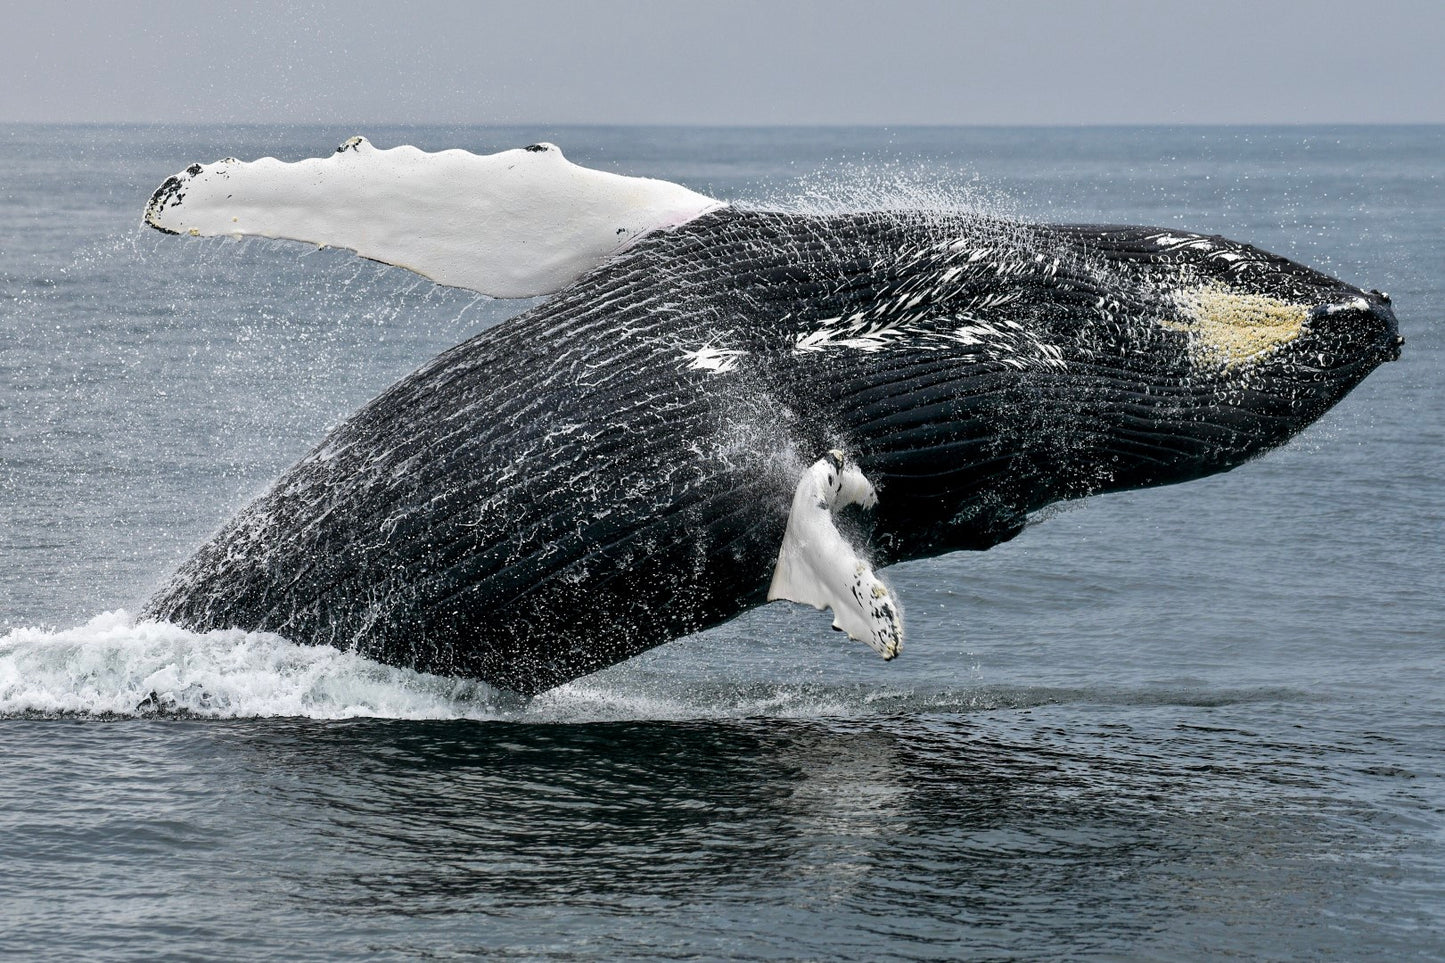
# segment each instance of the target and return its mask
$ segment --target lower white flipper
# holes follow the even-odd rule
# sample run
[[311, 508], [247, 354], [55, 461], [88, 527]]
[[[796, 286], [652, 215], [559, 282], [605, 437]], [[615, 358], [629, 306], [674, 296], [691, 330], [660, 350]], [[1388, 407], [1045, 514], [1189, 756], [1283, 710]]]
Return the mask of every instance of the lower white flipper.
[[167, 179], [152, 195], [144, 214], [145, 223], [165, 232], [198, 236], [258, 236], [287, 239], [352, 250], [365, 257], [412, 270], [439, 283], [466, 288], [498, 298], [529, 297], [553, 293], [648, 232], [681, 224], [724, 204], [673, 183], [591, 170], [568, 162], [554, 145], [540, 144], [484, 156], [454, 149], [431, 154], [407, 145], [381, 151], [357, 136], [328, 157], [288, 163], [270, 157], [247, 163], [231, 158], [207, 165], [196, 164]]
[[833, 512], [852, 503], [870, 509], [878, 500], [873, 486], [856, 466], [845, 460], [843, 453], [834, 449], [807, 469], [797, 486], [767, 600], [783, 599], [834, 611], [834, 627], [846, 632], [853, 639], [866, 642], [888, 660], [901, 651], [903, 633], [901, 615], [889, 589], [834, 524]]

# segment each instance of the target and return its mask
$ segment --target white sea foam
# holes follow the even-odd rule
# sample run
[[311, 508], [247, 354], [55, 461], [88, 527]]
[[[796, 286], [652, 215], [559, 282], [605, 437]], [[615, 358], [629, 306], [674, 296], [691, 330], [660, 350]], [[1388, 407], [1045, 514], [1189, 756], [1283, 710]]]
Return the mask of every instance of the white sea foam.
[[865, 692], [814, 686], [762, 684], [701, 687], [669, 684], [668, 676], [627, 668], [571, 683], [527, 701], [477, 681], [425, 674], [386, 665], [326, 646], [299, 645], [273, 633], [222, 630], [197, 633], [169, 623], [139, 620], [125, 610], [115, 610], [68, 629], [18, 628], [0, 637], [0, 718], [47, 717], [135, 718], [159, 715], [217, 719], [278, 718], [344, 719], [353, 718], [498, 720], [565, 723], [645, 719], [674, 720], [709, 718], [848, 716], [872, 712]]
[[141, 621], [121, 610], [101, 614], [79, 627], [54, 631], [35, 628], [15, 629], [0, 639], [0, 715], [144, 716], [158, 711], [215, 718], [274, 717], [346, 718], [373, 717], [419, 719], [496, 717], [499, 692], [479, 683], [431, 676], [389, 667], [328, 647], [299, 646], [275, 634], [232, 630], [195, 633], [168, 623]]

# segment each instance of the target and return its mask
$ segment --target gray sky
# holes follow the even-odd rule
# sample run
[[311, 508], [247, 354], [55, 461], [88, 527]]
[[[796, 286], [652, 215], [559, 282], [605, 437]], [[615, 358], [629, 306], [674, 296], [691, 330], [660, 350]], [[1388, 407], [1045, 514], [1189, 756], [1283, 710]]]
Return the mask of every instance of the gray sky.
[[1445, 3], [1440, 0], [1070, 0], [743, 2], [514, 0], [510, 3], [358, 0], [350, 3], [82, 2], [12, 0], [0, 16], [0, 121], [586, 123], [798, 124], [1445, 123]]

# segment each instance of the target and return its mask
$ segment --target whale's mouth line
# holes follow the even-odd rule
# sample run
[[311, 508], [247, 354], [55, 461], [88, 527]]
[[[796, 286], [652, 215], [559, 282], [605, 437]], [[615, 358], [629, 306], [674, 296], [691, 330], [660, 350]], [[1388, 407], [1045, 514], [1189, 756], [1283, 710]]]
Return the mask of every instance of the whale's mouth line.
[[1299, 343], [1287, 346], [1277, 355], [1284, 364], [1278, 375], [1287, 379], [1296, 374], [1319, 375], [1330, 377], [1353, 374], [1358, 368], [1372, 369], [1381, 364], [1399, 360], [1403, 341], [1398, 335], [1389, 335], [1367, 343], [1354, 350], [1343, 352], [1303, 340]]

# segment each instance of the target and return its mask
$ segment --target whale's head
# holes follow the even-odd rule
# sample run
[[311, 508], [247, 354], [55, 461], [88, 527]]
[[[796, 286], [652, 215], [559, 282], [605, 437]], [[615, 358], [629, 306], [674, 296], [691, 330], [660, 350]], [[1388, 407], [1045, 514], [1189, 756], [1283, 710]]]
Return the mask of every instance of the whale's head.
[[1159, 247], [1153, 255], [1132, 261], [1121, 289], [1120, 325], [1104, 325], [1101, 339], [1081, 330], [1077, 344], [1105, 368], [1092, 390], [1087, 363], [1079, 373], [1085, 395], [1102, 403], [1083, 417], [1098, 431], [1102, 420], [1115, 419], [1117, 441], [1137, 437], [1144, 441], [1133, 460], [1121, 459], [1126, 471], [1096, 468], [1096, 474], [1108, 489], [1182, 481], [1234, 467], [1281, 444], [1318, 419], [1380, 364], [1398, 358], [1403, 341], [1389, 296], [1379, 291], [1366, 291], [1292, 261], [1222, 238], [1130, 230], [1112, 249], [1108, 238], [1099, 246], [1109, 254]]
[[1039, 327], [1059, 344], [1059, 366], [1023, 382], [1044, 413], [1031, 456], [1051, 483], [1030, 496], [1045, 500], [1185, 481], [1231, 469], [1285, 442], [1328, 411], [1380, 364], [1398, 358], [1403, 343], [1389, 295], [1359, 288], [1279, 256], [1227, 239], [1138, 228], [1066, 228], [1065, 236], [1085, 250], [1060, 288], [1087, 285], [1095, 299], [1084, 310], [1072, 296], [1050, 300], [1039, 314]]
[[1224, 238], [1132, 227], [1064, 226], [1010, 235], [1007, 244], [974, 238], [938, 247], [928, 264], [930, 284], [898, 288], [926, 291], [935, 301], [913, 309], [916, 317], [942, 318], [913, 337], [907, 365], [880, 352], [876, 375], [890, 379], [886, 390], [853, 392], [852, 399], [879, 399], [858, 414], [865, 466], [882, 484], [880, 503], [885, 529], [906, 533], [895, 541], [923, 554], [961, 547], [986, 547], [1019, 531], [1029, 513], [1060, 499], [1188, 481], [1230, 469], [1280, 445], [1323, 415], [1381, 363], [1398, 358], [1402, 342], [1389, 296], [1359, 288], [1283, 258]]

